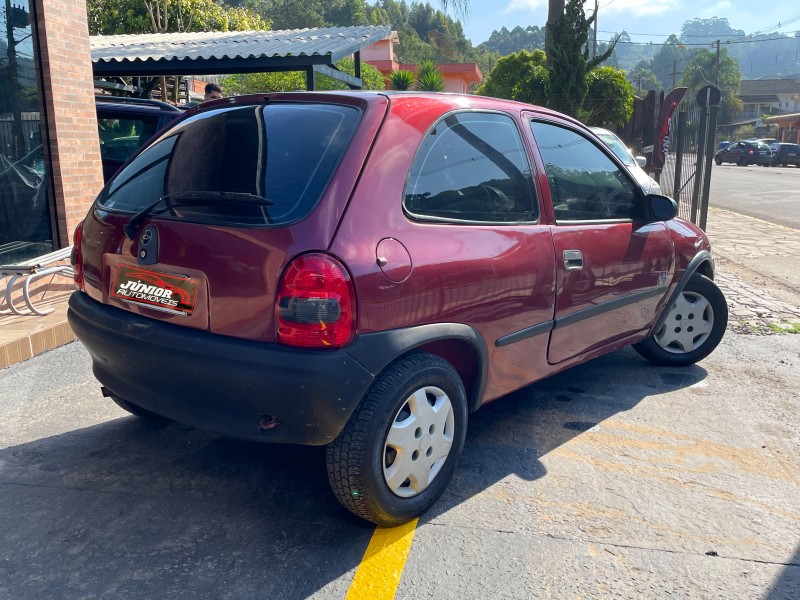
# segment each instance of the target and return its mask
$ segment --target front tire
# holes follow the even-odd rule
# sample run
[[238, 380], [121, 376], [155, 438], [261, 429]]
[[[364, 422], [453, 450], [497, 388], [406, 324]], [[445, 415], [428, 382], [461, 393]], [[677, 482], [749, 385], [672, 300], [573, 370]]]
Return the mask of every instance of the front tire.
[[467, 423], [467, 407], [465, 390], [459, 374], [447, 361], [435, 355], [420, 353], [400, 359], [391, 365], [380, 375], [340, 435], [327, 447], [327, 466], [329, 481], [336, 497], [343, 506], [361, 518], [384, 527], [398, 526], [421, 515], [440, 497], [452, 477], [463, 447]]
[[709, 355], [721, 341], [727, 325], [728, 311], [726, 301], [723, 294], [712, 280], [696, 272], [691, 278], [677, 299], [667, 310], [666, 320], [660, 328], [643, 341], [633, 346], [636, 351], [654, 364], [669, 366], [684, 366], [694, 364]]

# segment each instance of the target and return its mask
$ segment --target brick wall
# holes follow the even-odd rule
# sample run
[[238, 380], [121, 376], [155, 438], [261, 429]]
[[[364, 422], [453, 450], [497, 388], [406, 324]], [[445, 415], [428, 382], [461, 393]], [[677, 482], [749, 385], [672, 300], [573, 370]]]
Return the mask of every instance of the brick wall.
[[50, 146], [50, 164], [54, 180], [56, 215], [58, 226], [57, 234], [61, 246], [70, 245], [73, 229], [83, 218], [103, 183], [93, 86], [93, 80], [85, 0], [30, 0], [35, 7], [36, 26], [33, 31], [37, 39], [42, 67], [43, 93]]

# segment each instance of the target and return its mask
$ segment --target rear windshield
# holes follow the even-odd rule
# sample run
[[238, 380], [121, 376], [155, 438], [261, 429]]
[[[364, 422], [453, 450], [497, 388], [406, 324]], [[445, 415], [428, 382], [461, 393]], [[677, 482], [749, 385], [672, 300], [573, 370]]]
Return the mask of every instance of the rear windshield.
[[[160, 218], [178, 218], [218, 224], [249, 226], [279, 225], [299, 220], [308, 215], [317, 203], [349, 143], [360, 117], [358, 109], [339, 105], [275, 103], [221, 108], [195, 115], [169, 130], [121, 170], [99, 195], [98, 204], [104, 208], [124, 212], [137, 212], [165, 198]], [[264, 197], [270, 203], [214, 201], [220, 198], [220, 192]], [[193, 199], [174, 202], [168, 200], [183, 197]], [[210, 192], [208, 198], [203, 198], [203, 192]]]

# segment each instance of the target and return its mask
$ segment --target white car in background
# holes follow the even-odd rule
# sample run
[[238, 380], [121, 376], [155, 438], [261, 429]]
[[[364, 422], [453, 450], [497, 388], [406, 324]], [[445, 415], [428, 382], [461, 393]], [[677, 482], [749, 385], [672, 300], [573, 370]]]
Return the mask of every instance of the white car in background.
[[606, 129], [598, 127], [590, 127], [589, 129], [603, 141], [625, 165], [646, 193], [663, 194], [659, 184], [645, 172], [642, 168], [646, 162], [645, 157], [635, 157], [618, 136]]

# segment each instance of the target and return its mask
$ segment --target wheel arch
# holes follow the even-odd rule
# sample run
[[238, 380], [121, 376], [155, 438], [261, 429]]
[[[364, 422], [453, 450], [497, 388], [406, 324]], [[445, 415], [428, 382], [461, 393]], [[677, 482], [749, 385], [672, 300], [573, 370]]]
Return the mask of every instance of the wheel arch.
[[366, 368], [377, 377], [393, 362], [415, 352], [425, 352], [439, 356], [450, 363], [460, 375], [467, 395], [467, 404], [469, 412], [474, 412], [480, 405], [485, 391], [488, 372], [488, 349], [484, 339], [475, 329], [468, 325], [456, 323], [441, 323], [424, 325], [377, 333], [361, 334], [349, 353]]
[[687, 266], [678, 283], [663, 306], [661, 312], [648, 333], [648, 336], [659, 330], [663, 324], [667, 316], [670, 307], [684, 290], [688, 282], [695, 273], [699, 273], [707, 277], [712, 280], [714, 279], [714, 267], [712, 255], [708, 250], [700, 250], [692, 259]]

